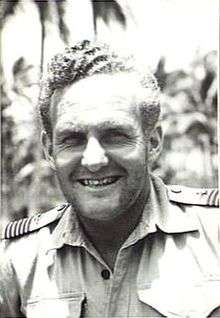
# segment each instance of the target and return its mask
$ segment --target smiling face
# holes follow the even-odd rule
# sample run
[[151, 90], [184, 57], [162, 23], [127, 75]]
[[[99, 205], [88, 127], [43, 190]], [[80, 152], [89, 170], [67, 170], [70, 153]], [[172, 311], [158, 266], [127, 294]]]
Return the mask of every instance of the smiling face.
[[57, 174], [61, 188], [66, 198], [76, 209], [79, 214], [85, 218], [102, 221], [107, 221], [115, 219], [135, 206], [140, 196], [146, 197], [149, 190], [148, 157], [148, 150], [149, 146], [146, 142], [146, 137], [142, 128], [140, 116], [136, 106], [140, 101], [142, 88], [130, 74], [122, 75], [96, 75], [73, 84], [57, 92], [53, 99], [51, 122], [53, 127], [53, 139], [50, 143], [49, 137], [44, 136], [44, 142], [49, 159]]

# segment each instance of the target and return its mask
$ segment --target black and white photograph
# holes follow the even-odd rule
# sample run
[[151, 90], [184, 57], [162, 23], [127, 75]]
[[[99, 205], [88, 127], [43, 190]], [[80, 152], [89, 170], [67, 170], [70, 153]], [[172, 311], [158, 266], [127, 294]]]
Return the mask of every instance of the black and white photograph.
[[0, 50], [1, 150], [0, 271], [0, 318], [104, 318], [146, 317], [193, 318], [220, 317], [220, 234], [219, 179], [220, 122], [218, 101], [219, 89], [219, 4], [216, 0], [0, 0], [1, 46]]

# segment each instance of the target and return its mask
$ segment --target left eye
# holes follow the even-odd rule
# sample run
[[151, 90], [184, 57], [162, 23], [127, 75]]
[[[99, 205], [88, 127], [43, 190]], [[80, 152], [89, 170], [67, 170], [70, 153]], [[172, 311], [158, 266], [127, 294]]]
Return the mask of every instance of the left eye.
[[109, 133], [104, 136], [103, 135], [102, 141], [105, 143], [121, 143], [125, 142], [129, 140], [129, 138], [126, 134], [118, 132], [109, 132]]

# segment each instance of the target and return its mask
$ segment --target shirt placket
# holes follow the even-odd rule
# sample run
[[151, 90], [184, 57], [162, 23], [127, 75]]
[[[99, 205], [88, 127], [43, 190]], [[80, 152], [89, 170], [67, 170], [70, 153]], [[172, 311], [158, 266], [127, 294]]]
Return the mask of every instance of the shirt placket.
[[126, 248], [119, 251], [116, 261], [114, 269], [114, 273], [112, 274], [109, 288], [108, 303], [106, 309], [106, 313], [105, 317], [111, 317], [124, 316], [124, 317], [128, 316], [129, 300], [129, 280], [125, 279], [126, 275], [129, 265], [130, 248]]
[[[93, 309], [89, 308], [89, 305], [87, 301], [84, 303], [85, 308], [83, 317], [108, 317], [108, 315], [102, 315], [105, 311], [109, 304], [109, 300], [111, 296], [111, 289], [113, 278], [113, 274], [110, 268], [109, 267], [101, 257], [94, 247], [93, 247], [89, 241], [85, 240], [82, 246], [87, 252], [95, 261], [99, 263], [98, 272], [96, 272], [97, 277], [103, 280], [104, 289], [103, 287], [101, 295], [103, 296], [99, 298], [96, 301], [98, 309], [96, 308], [95, 313], [94, 311], [94, 307]], [[101, 315], [100, 314], [100, 307], [103, 308]], [[90, 277], [89, 280], [91, 279], [90, 286], [93, 279], [94, 278]], [[88, 285], [88, 281], [84, 283], [86, 284], [84, 285]], [[88, 293], [86, 297], [91, 297]]]
[[[120, 250], [117, 257], [111, 283], [109, 299], [106, 317], [120, 317], [118, 316], [129, 317], [130, 299], [131, 295], [130, 294], [131, 285], [136, 286], [135, 282], [131, 280], [135, 280], [134, 274], [132, 268], [132, 252], [134, 247], [138, 242], [149, 234], [149, 224], [145, 221], [141, 221], [138, 226], [124, 244]], [[155, 227], [153, 226], [150, 231], [155, 232]]]

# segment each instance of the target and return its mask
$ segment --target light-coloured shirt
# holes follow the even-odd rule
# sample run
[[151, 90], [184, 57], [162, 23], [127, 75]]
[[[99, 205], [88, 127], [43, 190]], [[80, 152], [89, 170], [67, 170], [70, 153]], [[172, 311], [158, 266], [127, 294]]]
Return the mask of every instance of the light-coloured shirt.
[[220, 214], [218, 208], [182, 204], [169, 201], [166, 189], [160, 179], [153, 177], [151, 191], [141, 219], [138, 225], [119, 250], [113, 272], [103, 260], [92, 244], [86, 237], [80, 227], [75, 213], [71, 207], [66, 210], [60, 220], [44, 227], [37, 231], [20, 237], [4, 241], [1, 246], [2, 252], [0, 260], [0, 317], [56, 318], [77, 317], [179, 317], [204, 317], [213, 316], [220, 317]]

